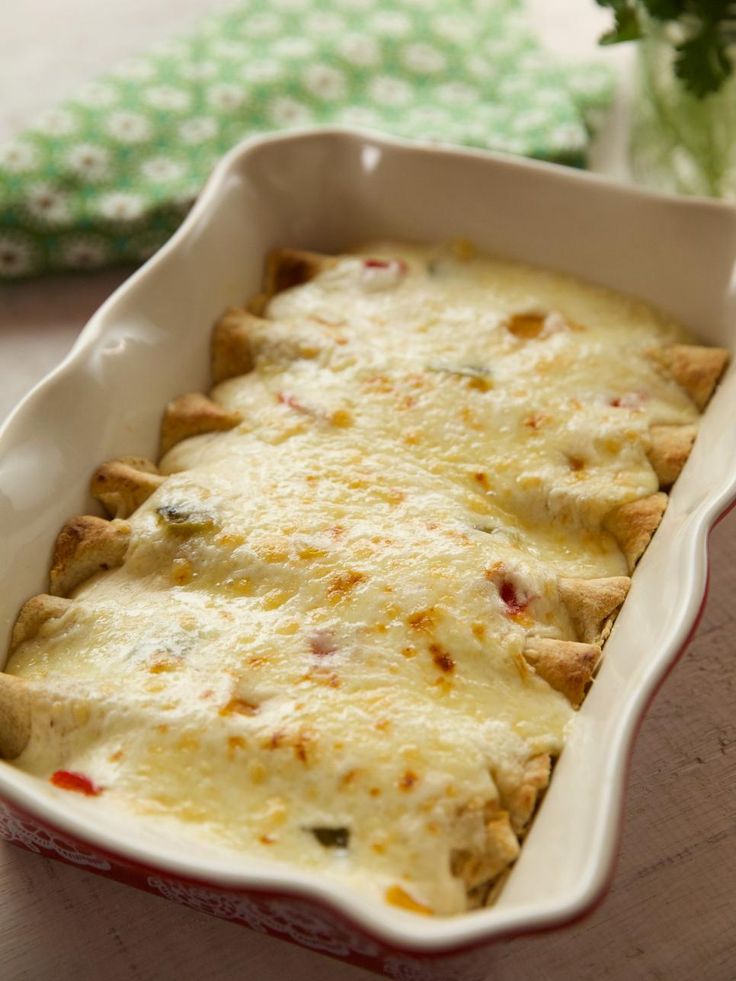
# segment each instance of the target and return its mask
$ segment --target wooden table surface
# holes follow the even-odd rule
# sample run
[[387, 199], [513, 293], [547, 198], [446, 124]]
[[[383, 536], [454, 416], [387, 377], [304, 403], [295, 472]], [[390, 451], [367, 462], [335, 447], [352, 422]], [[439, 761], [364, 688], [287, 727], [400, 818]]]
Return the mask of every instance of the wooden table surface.
[[[660, 692], [641, 729], [631, 767], [620, 855], [612, 888], [597, 910], [576, 925], [549, 934], [500, 943], [488, 954], [488, 981], [576, 981], [580, 979], [664, 979], [668, 981], [733, 981], [736, 977], [736, 674], [733, 636], [736, 626], [736, 512], [722, 521], [711, 536], [711, 591], [700, 627], [690, 648]], [[5, 981], [129, 981], [244, 981], [369, 981], [374, 975], [64, 865], [0, 844], [0, 980]], [[0, 139], [18, 129], [27, 112], [43, 108], [75, 83], [98, 73], [110, 57], [124, 55], [183, 26], [209, 4], [204, 0], [134, 0], [102, 4], [81, 0], [52, 5], [49, 0], [27, 0], [4, 13], [0, 41], [0, 90], [13, 96], [0, 106]], [[0, 287], [0, 420], [18, 398], [64, 355], [88, 317], [125, 276], [118, 271]], [[80, 44], [79, 57], [66, 64], [62, 40], [87, 42], [90, 36], [104, 38], [100, 45]], [[42, 24], [47, 47], [39, 53], [36, 32]]]

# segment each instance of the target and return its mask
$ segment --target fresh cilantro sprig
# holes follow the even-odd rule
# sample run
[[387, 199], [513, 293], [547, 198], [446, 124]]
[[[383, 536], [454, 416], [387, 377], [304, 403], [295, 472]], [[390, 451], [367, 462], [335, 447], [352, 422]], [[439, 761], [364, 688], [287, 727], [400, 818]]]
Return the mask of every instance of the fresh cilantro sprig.
[[736, 43], [736, 0], [596, 0], [600, 6], [611, 9], [614, 16], [614, 27], [600, 38], [600, 44], [611, 44], [639, 39], [644, 36], [646, 15], [664, 24], [676, 24], [681, 30], [682, 38], [675, 46], [675, 72], [687, 90], [701, 98], [718, 91], [735, 70], [733, 48]]

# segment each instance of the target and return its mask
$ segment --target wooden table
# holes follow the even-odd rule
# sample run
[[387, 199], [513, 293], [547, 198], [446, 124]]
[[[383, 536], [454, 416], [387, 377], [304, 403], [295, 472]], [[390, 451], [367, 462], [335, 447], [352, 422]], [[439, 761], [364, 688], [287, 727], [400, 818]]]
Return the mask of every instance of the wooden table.
[[[631, 768], [620, 857], [612, 889], [595, 912], [574, 926], [546, 935], [501, 943], [488, 955], [488, 981], [577, 981], [581, 979], [692, 981], [732, 981], [736, 976], [736, 680], [732, 635], [736, 629], [736, 513], [725, 519], [712, 533], [712, 589], [700, 628], [686, 656], [665, 684], [642, 727]], [[375, 976], [81, 871], [0, 844], [0, 978], [4, 981], [129, 981], [235, 981], [357, 981]], [[44, 0], [27, 0], [4, 13], [0, 45], [0, 91], [11, 94], [0, 108], [0, 140], [19, 128], [27, 113], [44, 107], [116, 58], [179, 29], [210, 4], [205, 0], [129, 0], [108, 4], [77, 0], [54, 6]], [[89, 315], [125, 276], [117, 271], [92, 276], [50, 279], [0, 289], [0, 420], [20, 396], [64, 355]], [[579, 29], [580, 0], [567, 0], [572, 32]], [[73, 60], [65, 48], [77, 44]]]

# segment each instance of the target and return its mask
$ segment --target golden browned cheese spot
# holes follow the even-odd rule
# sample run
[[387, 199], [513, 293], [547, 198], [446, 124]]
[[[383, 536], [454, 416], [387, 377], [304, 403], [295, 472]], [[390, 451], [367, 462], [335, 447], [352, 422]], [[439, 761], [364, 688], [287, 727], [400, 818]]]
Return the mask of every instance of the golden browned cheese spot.
[[391, 886], [386, 890], [385, 897], [386, 901], [390, 904], [411, 912], [423, 915], [434, 915], [433, 910], [429, 907], [415, 899], [405, 890], [396, 884]]
[[330, 599], [337, 601], [345, 597], [350, 593], [361, 583], [365, 581], [367, 577], [364, 573], [354, 570], [349, 570], [343, 573], [337, 573], [330, 577], [327, 588], [327, 593]]
[[216, 431], [227, 431], [238, 425], [243, 420], [239, 413], [226, 410], [201, 393], [189, 393], [173, 400], [166, 407], [161, 426], [161, 454], [164, 454], [180, 441], [190, 437]]
[[428, 608], [417, 611], [409, 616], [407, 620], [408, 625], [414, 630], [422, 632], [431, 633], [436, 625], [438, 620], [438, 611], [434, 608]]
[[651, 442], [648, 454], [649, 460], [660, 482], [660, 487], [667, 489], [675, 482], [688, 459], [697, 433], [697, 427], [693, 425], [653, 425], [650, 429], [650, 438]]
[[116, 519], [110, 521], [94, 516], [78, 516], [65, 524], [56, 540], [49, 577], [50, 593], [56, 596], [67, 596], [82, 582], [98, 572], [114, 568], [123, 564], [130, 537], [130, 526], [124, 521]]
[[455, 665], [454, 660], [448, 651], [439, 644], [433, 643], [429, 647], [433, 662], [437, 668], [443, 672], [448, 673], [454, 671]]
[[666, 493], [659, 493], [622, 505], [610, 513], [604, 521], [604, 526], [617, 541], [629, 564], [629, 571], [633, 571], [637, 562], [646, 549], [661, 520], [668, 502]]
[[551, 687], [565, 695], [574, 707], [578, 707], [584, 697], [587, 686], [590, 682], [601, 652], [597, 645], [547, 638], [528, 637], [524, 652], [524, 658]]
[[675, 344], [652, 352], [652, 356], [668, 370], [674, 379], [690, 396], [701, 411], [705, 408], [721, 375], [727, 364], [730, 356], [728, 351], [721, 348], [684, 344]]
[[507, 330], [519, 339], [525, 340], [538, 338], [544, 329], [546, 314], [541, 312], [532, 311], [516, 313], [508, 318], [505, 324]]

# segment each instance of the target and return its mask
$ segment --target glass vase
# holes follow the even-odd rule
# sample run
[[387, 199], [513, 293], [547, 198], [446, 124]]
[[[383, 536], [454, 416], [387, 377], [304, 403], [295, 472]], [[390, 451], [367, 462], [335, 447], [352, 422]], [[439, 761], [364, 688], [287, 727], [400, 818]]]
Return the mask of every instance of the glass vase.
[[699, 98], [688, 92], [674, 71], [676, 53], [672, 36], [663, 28], [651, 23], [647, 35], [639, 42], [637, 74], [632, 110], [632, 123], [630, 145], [630, 165], [634, 179], [662, 190], [679, 193], [717, 197], [736, 200], [736, 73], [715, 93]]

